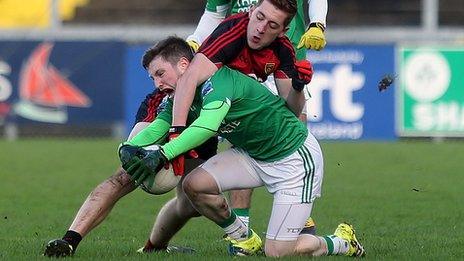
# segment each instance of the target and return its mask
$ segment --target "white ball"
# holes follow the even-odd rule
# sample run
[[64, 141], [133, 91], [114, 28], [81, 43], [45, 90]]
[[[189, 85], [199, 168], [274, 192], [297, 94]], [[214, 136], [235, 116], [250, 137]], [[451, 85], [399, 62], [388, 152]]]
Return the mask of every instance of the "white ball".
[[[152, 194], [158, 195], [166, 193], [170, 191], [177, 186], [181, 178], [181, 176], [174, 175], [173, 167], [171, 163], [169, 163], [169, 168], [167, 169], [163, 166], [159, 172], [155, 175], [151, 175], [139, 186], [146, 192]], [[158, 150], [159, 146], [157, 145], [151, 145], [143, 148], [146, 150]]]

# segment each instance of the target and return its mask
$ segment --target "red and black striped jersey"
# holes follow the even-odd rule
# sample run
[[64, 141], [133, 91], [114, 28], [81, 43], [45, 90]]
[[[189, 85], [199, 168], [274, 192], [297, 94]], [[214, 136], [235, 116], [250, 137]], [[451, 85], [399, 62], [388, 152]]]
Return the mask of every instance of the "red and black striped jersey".
[[245, 74], [254, 76], [260, 81], [265, 81], [268, 75], [274, 73], [274, 78], [290, 78], [297, 75], [295, 67], [295, 52], [291, 43], [287, 37], [278, 37], [275, 41], [265, 48], [258, 50], [254, 50], [248, 47], [247, 40], [247, 26], [249, 22], [248, 13], [241, 13], [229, 17], [223, 21], [203, 43], [198, 52], [203, 54], [219, 68], [224, 65], [237, 70]]

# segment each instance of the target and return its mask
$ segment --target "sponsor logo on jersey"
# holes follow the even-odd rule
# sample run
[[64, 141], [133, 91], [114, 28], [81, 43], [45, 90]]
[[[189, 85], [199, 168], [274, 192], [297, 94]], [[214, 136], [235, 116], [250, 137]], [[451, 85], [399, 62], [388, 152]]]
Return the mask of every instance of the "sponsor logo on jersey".
[[276, 64], [274, 63], [266, 63], [265, 66], [265, 74], [268, 75], [275, 71]]
[[157, 109], [157, 114], [158, 114], [166, 110], [167, 104], [168, 104], [169, 96], [165, 96], [162, 100]]
[[201, 95], [204, 100], [204, 97], [212, 91], [214, 90], [212, 86], [212, 84], [209, 78], [203, 85], [202, 87], [201, 94]]
[[238, 121], [233, 121], [229, 123], [226, 123], [224, 120], [221, 125], [222, 125], [219, 130], [220, 133], [230, 133], [234, 131], [240, 124], [242, 122]]

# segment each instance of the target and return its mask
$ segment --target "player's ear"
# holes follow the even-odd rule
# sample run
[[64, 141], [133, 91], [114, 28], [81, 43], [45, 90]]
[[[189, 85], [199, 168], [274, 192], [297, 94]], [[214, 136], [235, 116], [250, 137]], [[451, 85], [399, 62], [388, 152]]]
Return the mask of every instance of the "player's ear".
[[178, 69], [183, 73], [188, 67], [190, 63], [190, 61], [185, 57], [181, 57], [177, 64]]

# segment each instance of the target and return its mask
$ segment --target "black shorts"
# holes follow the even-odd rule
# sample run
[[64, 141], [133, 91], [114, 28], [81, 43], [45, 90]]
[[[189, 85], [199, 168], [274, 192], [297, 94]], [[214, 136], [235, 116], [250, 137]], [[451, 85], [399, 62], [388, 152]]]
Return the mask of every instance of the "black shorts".
[[[153, 122], [156, 117], [158, 107], [162, 101], [165, 96], [165, 94], [155, 89], [152, 93], [148, 94], [140, 105], [136, 115], [134, 125], [139, 122]], [[206, 160], [210, 158], [215, 155], [216, 155], [217, 151], [218, 140], [217, 137], [212, 137], [204, 143], [195, 149], [201, 159]]]

